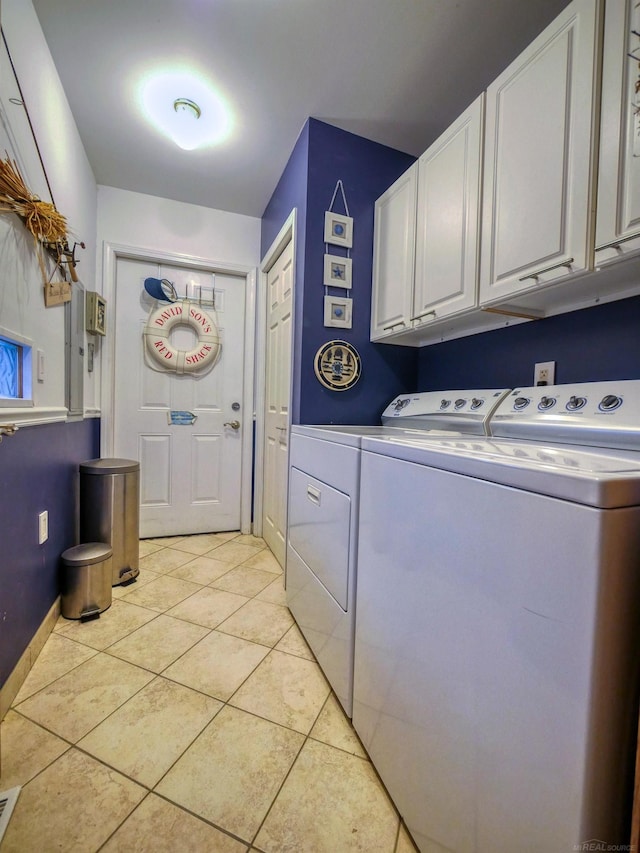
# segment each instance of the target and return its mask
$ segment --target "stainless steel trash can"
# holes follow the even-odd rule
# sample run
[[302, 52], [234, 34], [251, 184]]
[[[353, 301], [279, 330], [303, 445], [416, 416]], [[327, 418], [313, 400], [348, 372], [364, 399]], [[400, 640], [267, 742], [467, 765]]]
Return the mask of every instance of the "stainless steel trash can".
[[139, 575], [139, 479], [140, 463], [134, 460], [115, 458], [92, 459], [80, 464], [80, 539], [84, 542], [100, 541], [110, 544], [113, 550], [112, 563], [112, 585], [123, 584], [134, 580]]
[[99, 541], [73, 546], [62, 553], [61, 611], [64, 618], [85, 621], [97, 617], [112, 604], [112, 547]]

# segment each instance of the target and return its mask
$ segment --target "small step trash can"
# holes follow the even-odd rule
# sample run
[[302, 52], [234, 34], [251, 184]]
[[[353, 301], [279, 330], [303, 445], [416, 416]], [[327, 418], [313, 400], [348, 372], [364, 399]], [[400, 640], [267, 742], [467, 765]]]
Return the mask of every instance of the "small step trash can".
[[75, 546], [64, 551], [61, 557], [62, 565], [61, 598], [61, 612], [64, 618], [86, 621], [97, 617], [112, 604], [112, 547], [103, 542], [92, 542]]
[[92, 459], [80, 464], [80, 540], [84, 542], [101, 541], [109, 544], [113, 548], [112, 565], [112, 586], [134, 581], [139, 573], [139, 479], [140, 463], [134, 460], [115, 458]]

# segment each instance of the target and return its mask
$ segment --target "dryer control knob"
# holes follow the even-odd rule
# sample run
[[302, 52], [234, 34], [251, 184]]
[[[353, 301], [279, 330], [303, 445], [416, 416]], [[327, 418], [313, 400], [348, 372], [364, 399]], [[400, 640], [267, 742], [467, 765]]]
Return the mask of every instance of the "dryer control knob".
[[514, 403], [514, 409], [521, 410], [527, 407], [530, 403], [530, 399], [525, 397], [517, 397]]
[[463, 408], [466, 403], [466, 400], [462, 398], [458, 398], [455, 402], [454, 405], [455, 409], [459, 410], [459, 409]]
[[440, 405], [440, 409], [443, 410], [447, 408], [450, 404], [451, 400], [442, 399]]
[[575, 411], [580, 409], [585, 406], [587, 401], [585, 397], [580, 397], [573, 395], [569, 400], [566, 405], [566, 409], [570, 411]]
[[538, 407], [541, 410], [546, 410], [551, 408], [556, 404], [556, 399], [552, 397], [543, 396], [540, 401]]
[[482, 406], [484, 401], [482, 399], [474, 398], [473, 398], [470, 406], [471, 410], [475, 410], [481, 407]]

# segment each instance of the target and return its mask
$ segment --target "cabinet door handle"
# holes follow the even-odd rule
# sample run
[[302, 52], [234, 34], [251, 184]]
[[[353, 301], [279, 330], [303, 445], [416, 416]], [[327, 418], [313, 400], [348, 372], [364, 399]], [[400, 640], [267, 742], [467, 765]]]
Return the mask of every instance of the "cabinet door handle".
[[406, 324], [404, 320], [402, 320], [388, 326], [383, 327], [383, 331], [391, 330], [395, 328], [397, 326], [405, 326]]
[[307, 490], [307, 496], [310, 501], [316, 505], [320, 506], [321, 500], [321, 491], [308, 483]]
[[567, 260], [548, 267], [538, 271], [535, 273], [526, 275], [526, 276], [519, 278], [519, 281], [524, 281], [531, 278], [536, 279], [541, 275], [559, 268], [562, 267], [569, 267], [575, 262], [573, 257]]
[[415, 321], [431, 316], [435, 319], [436, 317], [436, 310], [429, 310], [431, 311], [424, 312], [415, 316], [411, 317], [411, 321]]
[[640, 237], [640, 234], [637, 233], [635, 234], [619, 238], [616, 240], [609, 243], [598, 246], [595, 249], [595, 251], [599, 251], [610, 248], [619, 248], [620, 244]]

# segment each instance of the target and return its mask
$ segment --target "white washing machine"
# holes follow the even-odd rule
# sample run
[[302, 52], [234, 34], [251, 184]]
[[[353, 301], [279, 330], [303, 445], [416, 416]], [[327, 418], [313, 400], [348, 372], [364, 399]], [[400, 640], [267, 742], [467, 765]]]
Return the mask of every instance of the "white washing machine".
[[360, 447], [364, 437], [411, 433], [417, 436], [426, 434], [457, 435], [484, 434], [488, 417], [508, 390], [484, 389], [467, 391], [429, 392], [401, 395], [393, 400], [382, 415], [383, 426], [292, 426], [290, 440], [289, 507], [287, 534], [286, 589], [289, 608], [347, 714], [352, 715], [354, 626], [357, 564], [357, 537], [360, 473]]
[[421, 851], [432, 853], [560, 853], [628, 845], [630, 800], [637, 725], [640, 609], [640, 380], [515, 390], [505, 398], [489, 422], [492, 438], [364, 438], [362, 444], [359, 554], [353, 723]]

